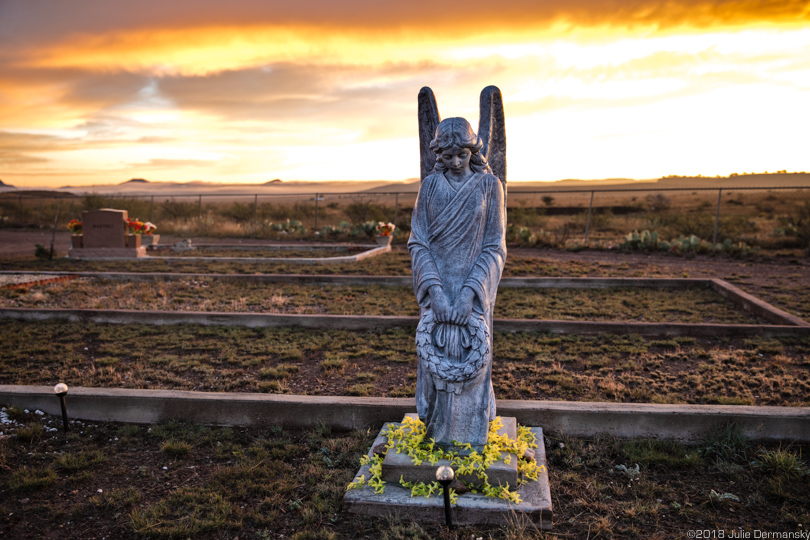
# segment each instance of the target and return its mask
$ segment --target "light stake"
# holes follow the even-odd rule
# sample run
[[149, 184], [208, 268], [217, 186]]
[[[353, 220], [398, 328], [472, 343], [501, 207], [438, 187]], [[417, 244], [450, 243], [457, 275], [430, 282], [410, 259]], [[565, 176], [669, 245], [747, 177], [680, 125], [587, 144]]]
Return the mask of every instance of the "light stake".
[[63, 383], [59, 383], [54, 386], [54, 393], [59, 397], [60, 401], [63, 423], [64, 429], [65, 434], [70, 430], [67, 413], [65, 397], [68, 392], [68, 386]]
[[449, 530], [454, 530], [452, 519], [450, 498], [449, 487], [454, 478], [454, 472], [452, 468], [448, 466], [440, 466], [436, 472], [436, 478], [443, 488], [446, 524]]

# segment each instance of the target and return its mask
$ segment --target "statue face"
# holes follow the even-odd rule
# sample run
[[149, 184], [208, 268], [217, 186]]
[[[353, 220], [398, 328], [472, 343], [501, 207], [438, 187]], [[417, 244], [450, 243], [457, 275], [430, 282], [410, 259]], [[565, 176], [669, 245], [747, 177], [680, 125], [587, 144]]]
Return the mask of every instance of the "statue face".
[[465, 148], [452, 147], [443, 151], [440, 156], [440, 160], [450, 173], [455, 176], [465, 176], [471, 172], [470, 166], [471, 152], [469, 149]]

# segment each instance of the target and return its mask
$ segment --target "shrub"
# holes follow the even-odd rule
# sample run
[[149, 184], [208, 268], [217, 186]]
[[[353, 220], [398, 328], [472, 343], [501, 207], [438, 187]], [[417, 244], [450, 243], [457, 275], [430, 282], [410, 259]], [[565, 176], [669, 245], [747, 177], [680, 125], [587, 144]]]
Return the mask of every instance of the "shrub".
[[392, 212], [388, 208], [372, 203], [352, 203], [345, 208], [345, 214], [352, 222], [357, 224], [372, 221], [376, 222], [381, 221], [385, 221]]
[[797, 238], [802, 245], [806, 247], [810, 247], [810, 201], [805, 201], [803, 205], [798, 207], [794, 215], [779, 219], [782, 226], [783, 233], [787, 236], [791, 236]]
[[720, 461], [734, 461], [744, 459], [744, 454], [748, 444], [748, 440], [741, 426], [735, 423], [730, 423], [716, 429], [705, 437], [700, 449], [701, 454], [704, 458]]
[[164, 201], [161, 206], [162, 217], [165, 219], [171, 219], [186, 220], [198, 215], [198, 204], [186, 201], [177, 201], [172, 198]]
[[238, 222], [249, 222], [254, 219], [256, 211], [253, 205], [246, 204], [235, 202], [219, 212], [222, 216], [226, 217]]
[[667, 210], [671, 207], [671, 200], [664, 195], [659, 193], [660, 194], [650, 194], [645, 197], [645, 201], [650, 211], [657, 212]]

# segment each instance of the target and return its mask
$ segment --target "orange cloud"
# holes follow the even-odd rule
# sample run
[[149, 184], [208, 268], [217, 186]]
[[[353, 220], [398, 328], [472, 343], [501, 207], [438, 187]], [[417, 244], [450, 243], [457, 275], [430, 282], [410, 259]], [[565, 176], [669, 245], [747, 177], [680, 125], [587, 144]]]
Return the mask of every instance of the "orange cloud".
[[160, 75], [171, 74], [197, 75], [232, 69], [240, 69], [282, 62], [364, 65], [428, 61], [454, 48], [492, 43], [530, 43], [545, 39], [604, 39], [620, 35], [647, 35], [671, 32], [700, 32], [750, 26], [802, 26], [810, 22], [810, 4], [804, 1], [763, 2], [748, 0], [717, 2], [690, 0], [628, 2], [624, 1], [566, 0], [540, 3], [526, 0], [503, 0], [494, 9], [491, 0], [468, 0], [460, 10], [423, 1], [387, 3], [365, 0], [347, 4], [324, 0], [306, 0], [294, 3], [250, 2], [224, 6], [221, 2], [142, 2], [130, 6], [90, 3], [100, 11], [91, 14], [79, 7], [87, 3], [73, 2], [57, 7], [58, 15], [76, 24], [47, 22], [40, 28], [34, 26], [33, 11], [20, 14], [21, 26], [13, 31], [14, 57], [9, 56], [7, 63], [48, 68], [67, 67], [101, 71], [130, 71]]

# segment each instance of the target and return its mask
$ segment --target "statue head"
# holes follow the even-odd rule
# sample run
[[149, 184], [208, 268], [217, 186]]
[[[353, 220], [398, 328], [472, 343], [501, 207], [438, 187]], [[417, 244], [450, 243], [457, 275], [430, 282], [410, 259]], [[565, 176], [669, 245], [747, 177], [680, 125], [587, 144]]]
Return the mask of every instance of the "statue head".
[[469, 149], [471, 153], [470, 168], [475, 172], [491, 172], [485, 157], [480, 152], [483, 147], [483, 142], [475, 133], [465, 118], [453, 117], [441, 121], [436, 129], [435, 137], [430, 143], [430, 148], [436, 156], [436, 163], [433, 171], [445, 172], [446, 166], [439, 160], [442, 152], [451, 148]]

